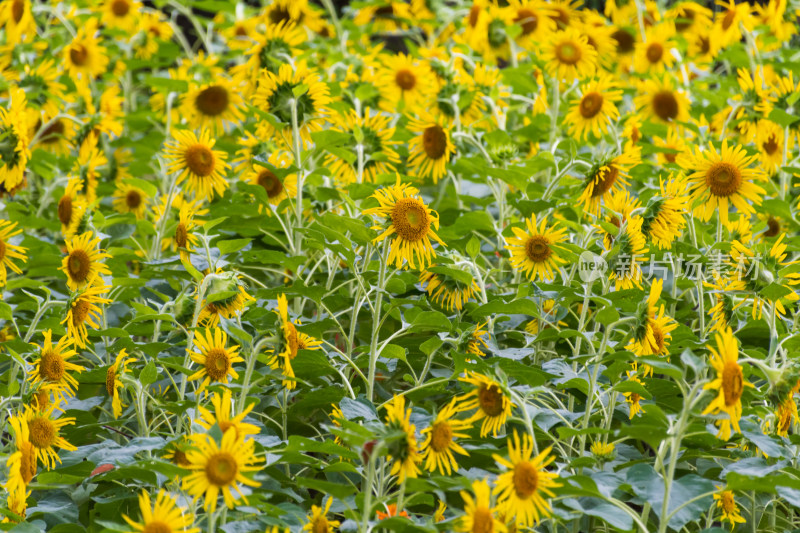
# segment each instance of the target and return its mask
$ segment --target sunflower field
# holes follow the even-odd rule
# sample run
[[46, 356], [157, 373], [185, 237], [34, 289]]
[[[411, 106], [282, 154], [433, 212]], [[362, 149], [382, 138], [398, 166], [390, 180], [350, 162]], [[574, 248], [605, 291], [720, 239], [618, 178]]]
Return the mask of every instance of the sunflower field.
[[800, 531], [800, 218], [800, 1], [774, 0], [759, 3], [627, 0], [583, 3], [579, 0], [262, 0], [0, 0], [0, 530], [19, 532], [511, 533]]

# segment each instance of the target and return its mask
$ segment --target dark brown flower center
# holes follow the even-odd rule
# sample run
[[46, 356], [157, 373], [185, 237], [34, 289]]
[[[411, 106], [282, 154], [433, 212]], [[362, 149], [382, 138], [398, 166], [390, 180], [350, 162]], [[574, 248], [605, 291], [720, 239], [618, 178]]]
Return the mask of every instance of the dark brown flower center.
[[611, 165], [598, 171], [598, 174], [592, 190], [592, 197], [595, 198], [602, 196], [611, 190], [619, 176], [619, 169], [615, 166]]
[[482, 385], [478, 392], [478, 400], [480, 408], [488, 417], [495, 417], [503, 413], [503, 394], [497, 386], [492, 384], [493, 385]]
[[225, 112], [229, 105], [229, 95], [227, 90], [221, 86], [210, 86], [199, 93], [196, 98], [195, 105], [198, 111], [204, 115], [215, 117]]
[[206, 475], [210, 483], [219, 487], [224, 487], [232, 483], [235, 479], [238, 473], [238, 465], [234, 457], [229, 452], [218, 452], [209, 458], [205, 468]]
[[60, 222], [65, 226], [69, 224], [71, 220], [73, 211], [72, 200], [71, 196], [65, 194], [59, 201], [57, 209], [57, 214]]
[[106, 382], [106, 389], [109, 396], [113, 397], [116, 388], [115, 384], [116, 380], [116, 371], [114, 367], [111, 367], [107, 369], [105, 384]]
[[582, 116], [587, 119], [595, 117], [601, 110], [604, 102], [603, 96], [597, 92], [590, 92], [581, 98], [579, 109]]
[[453, 432], [449, 423], [445, 422], [439, 422], [434, 425], [432, 429], [431, 446], [434, 451], [441, 452], [448, 449], [453, 439]]
[[424, 129], [422, 142], [425, 153], [431, 159], [437, 160], [443, 157], [447, 148], [447, 134], [441, 126], [437, 125], [434, 125]]
[[20, 469], [23, 480], [28, 485], [32, 479], [36, 474], [37, 467], [35, 451], [30, 442], [25, 442], [19, 447], [22, 455], [20, 463]]
[[176, 228], [174, 237], [177, 247], [182, 248], [187, 248], [188, 231], [184, 223], [180, 222]]
[[71, 46], [69, 54], [71, 62], [75, 65], [79, 66], [83, 66], [87, 61], [89, 56], [89, 52], [83, 45], [78, 43]]
[[774, 217], [770, 217], [767, 221], [767, 228], [763, 234], [766, 237], [773, 237], [777, 236], [780, 230], [780, 223]]
[[627, 31], [621, 28], [620, 28], [610, 36], [617, 42], [617, 53], [621, 55], [629, 54], [634, 50], [635, 40], [633, 36]]
[[29, 428], [30, 442], [37, 448], [42, 449], [46, 449], [50, 447], [54, 444], [57, 437], [57, 431], [53, 422], [46, 418], [39, 416], [28, 422]]
[[91, 303], [86, 300], [81, 298], [76, 301], [72, 308], [73, 324], [74, 326], [78, 326], [84, 323], [88, 316], [91, 309]]
[[722, 375], [722, 388], [726, 407], [730, 407], [737, 403], [740, 399], [743, 391], [743, 376], [741, 368], [736, 362], [730, 361], [725, 363]]
[[551, 256], [552, 252], [550, 248], [548, 239], [541, 235], [535, 235], [529, 238], [525, 246], [527, 256], [533, 263], [541, 263], [546, 261]]
[[473, 5], [470, 10], [468, 18], [468, 23], [471, 27], [475, 27], [478, 21], [481, 11], [481, 7]]
[[91, 271], [91, 260], [88, 254], [84, 250], [76, 249], [71, 252], [67, 260], [69, 277], [77, 283], [82, 283], [86, 282]]
[[65, 126], [61, 120], [58, 120], [48, 126], [42, 133], [40, 137], [41, 142], [48, 144], [51, 144], [59, 141], [63, 136], [65, 130]]
[[678, 101], [672, 91], [668, 90], [658, 91], [653, 97], [652, 102], [653, 109], [656, 115], [663, 121], [672, 121], [678, 116], [679, 108]]
[[13, 20], [17, 23], [19, 23], [24, 15], [24, 0], [13, 0], [11, 8]]
[[518, 24], [522, 27], [522, 34], [525, 35], [535, 32], [538, 26], [538, 19], [535, 13], [529, 9], [521, 8], [517, 12], [514, 22]]
[[728, 197], [738, 192], [742, 182], [742, 176], [740, 171], [735, 165], [725, 162], [716, 162], [707, 170], [705, 180], [706, 185], [710, 190], [713, 195], [720, 197]]
[[190, 171], [197, 176], [204, 177], [211, 175], [215, 167], [215, 157], [211, 149], [204, 145], [200, 144], [195, 144], [186, 149], [185, 156], [185, 162]]
[[582, 56], [581, 50], [578, 44], [571, 41], [563, 41], [555, 45], [555, 54], [557, 58], [562, 64], [573, 65], [579, 62]]
[[207, 351], [205, 366], [206, 372], [211, 379], [215, 381], [221, 381], [227, 374], [230, 368], [230, 359], [226, 350], [221, 348], [213, 347]]
[[646, 54], [647, 59], [651, 63], [656, 63], [660, 62], [663, 56], [664, 52], [663, 46], [659, 43], [652, 43], [647, 47]]
[[762, 143], [762, 147], [768, 155], [772, 155], [778, 151], [779, 147], [778, 141], [776, 135], [772, 134], [766, 142]]
[[492, 513], [488, 508], [482, 507], [478, 507], [473, 512], [473, 525], [471, 533], [494, 533], [494, 518]]
[[406, 69], [402, 69], [397, 71], [395, 75], [395, 83], [401, 90], [406, 91], [412, 90], [416, 84], [416, 77], [410, 70]]
[[142, 199], [141, 194], [135, 190], [131, 190], [127, 192], [125, 199], [127, 205], [131, 209], [135, 209], [139, 207], [142, 203]]
[[125, 17], [130, 11], [130, 5], [128, 0], [114, 0], [111, 5], [111, 9], [114, 15], [118, 17]]
[[518, 497], [522, 499], [527, 499], [536, 493], [538, 486], [538, 478], [539, 476], [537, 468], [528, 461], [524, 461], [515, 465], [513, 476], [513, 483], [515, 491]]
[[278, 177], [271, 171], [267, 169], [262, 169], [258, 175], [257, 179], [257, 183], [264, 188], [269, 199], [274, 198], [280, 195], [283, 190], [283, 185]]
[[417, 241], [427, 236], [430, 224], [429, 216], [422, 202], [413, 198], [402, 198], [397, 201], [390, 214], [391, 220], [397, 234], [402, 240], [409, 241]]
[[728, 30], [733, 24], [736, 18], [736, 14], [735, 10], [728, 10], [725, 15], [723, 19], [722, 26], [723, 30]]
[[43, 380], [51, 382], [58, 382], [63, 378], [65, 371], [65, 364], [61, 355], [51, 350], [47, 351], [43, 351], [39, 365], [39, 373]]

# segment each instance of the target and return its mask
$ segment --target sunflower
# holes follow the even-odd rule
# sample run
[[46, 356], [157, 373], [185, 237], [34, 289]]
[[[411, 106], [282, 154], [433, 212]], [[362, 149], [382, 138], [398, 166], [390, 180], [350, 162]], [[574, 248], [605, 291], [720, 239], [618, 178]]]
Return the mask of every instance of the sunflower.
[[612, 460], [615, 456], [615, 445], [612, 443], [604, 443], [599, 440], [591, 444], [590, 450], [595, 459], [599, 461], [607, 461]]
[[458, 470], [458, 464], [453, 453], [468, 456], [468, 452], [456, 442], [454, 438], [468, 438], [469, 434], [462, 433], [471, 427], [469, 420], [458, 420], [454, 418], [458, 411], [456, 407], [456, 399], [454, 399], [438, 413], [429, 427], [421, 431], [422, 435], [426, 437], [422, 445], [422, 458], [425, 462], [424, 467], [431, 472], [438, 470], [442, 475], [449, 475]]
[[727, 441], [731, 435], [731, 428], [738, 433], [740, 432], [739, 422], [742, 412], [741, 397], [745, 386], [753, 387], [754, 386], [743, 378], [742, 368], [738, 363], [738, 342], [731, 329], [729, 328], [716, 334], [717, 349], [707, 344], [707, 348], [711, 351], [710, 361], [717, 374], [717, 378], [705, 385], [703, 390], [717, 390], [718, 394], [702, 413], [703, 415], [724, 413], [728, 414], [728, 419], [720, 419], [716, 422], [720, 429], [718, 437]]
[[[638, 356], [654, 355], [664, 356], [669, 354], [669, 341], [673, 330], [677, 328], [677, 322], [666, 314], [664, 303], [659, 308], [656, 304], [660, 297], [663, 286], [663, 279], [654, 279], [651, 285], [649, 295], [643, 308], [644, 314], [634, 331], [634, 336], [626, 348]], [[652, 374], [653, 369], [645, 364], [642, 372], [646, 376]]]
[[88, 335], [87, 324], [94, 329], [99, 329], [99, 324], [95, 321], [100, 319], [103, 310], [98, 305], [111, 303], [111, 300], [101, 297], [111, 289], [100, 280], [98, 283], [87, 287], [78, 293], [72, 296], [68, 302], [68, 309], [66, 318], [60, 323], [67, 324], [69, 336], [77, 347], [85, 348]]
[[[395, 166], [400, 164], [400, 158], [394, 147], [400, 141], [392, 141], [396, 129], [390, 125], [390, 115], [371, 113], [368, 107], [363, 111], [363, 117], [352, 111], [346, 115], [337, 115], [332, 130], [347, 133], [352, 140], [349, 146], [344, 147], [349, 155], [356, 154], [356, 160], [346, 160], [341, 152], [332, 152], [326, 157], [325, 165], [342, 185], [362, 181], [374, 183], [379, 175], [395, 171]], [[359, 167], [359, 150], [361, 154], [361, 162]], [[362, 174], [358, 176], [360, 167]], [[357, 140], [359, 135], [362, 140]]]
[[186, 455], [193, 447], [190, 437], [182, 436], [171, 442], [166, 446], [163, 458], [180, 467], [185, 468], [191, 465]]
[[473, 409], [478, 409], [469, 420], [470, 423], [482, 420], [480, 436], [485, 437], [490, 432], [496, 437], [499, 431], [505, 424], [507, 417], [511, 415], [514, 405], [504, 392], [500, 384], [488, 377], [471, 371], [464, 377], [460, 377], [459, 380], [473, 385], [473, 389], [468, 393], [457, 398], [459, 411], [469, 411]]
[[483, 357], [485, 356], [484, 349], [488, 349], [488, 345], [484, 337], [488, 337], [489, 333], [485, 328], [487, 324], [487, 322], [476, 324], [475, 328], [469, 338], [467, 345], [466, 353]]
[[509, 6], [513, 19], [513, 23], [519, 25], [522, 31], [515, 41], [523, 48], [529, 50], [537, 49], [556, 29], [556, 21], [551, 17], [552, 13], [549, 8], [548, 3], [540, 0], [510, 0]]
[[716, 12], [714, 23], [714, 31], [720, 38], [721, 46], [725, 47], [742, 39], [742, 26], [748, 31], [754, 30], [754, 20], [751, 14], [751, 10], [750, 5], [746, 2], [737, 4], [734, 0], [717, 0], [716, 5], [725, 8]]
[[263, 13], [263, 18], [265, 23], [276, 25], [282, 23], [286, 24], [291, 23], [304, 27], [315, 33], [319, 33], [325, 29], [325, 21], [323, 16], [318, 12], [317, 8], [308, 2], [308, 0], [275, 0], [268, 5]]
[[609, 280], [615, 280], [615, 289], [618, 290], [639, 287], [642, 274], [641, 264], [646, 258], [646, 254], [650, 251], [646, 247], [646, 240], [642, 230], [643, 219], [639, 216], [633, 216], [627, 220], [614, 241], [614, 245], [608, 258]]
[[642, 229], [643, 234], [649, 239], [660, 249], [670, 249], [673, 243], [681, 234], [686, 224], [686, 214], [690, 205], [689, 196], [687, 192], [687, 182], [684, 176], [670, 177], [666, 182], [659, 177], [660, 188], [659, 193], [651, 197], [644, 209]]
[[244, 118], [243, 109], [244, 105], [240, 90], [231, 82], [224, 78], [220, 78], [210, 83], [193, 85], [182, 99], [181, 108], [181, 113], [191, 128], [200, 129], [210, 128], [214, 132], [222, 132], [228, 127], [237, 127]]
[[385, 420], [390, 430], [396, 431], [402, 434], [400, 438], [394, 439], [389, 446], [388, 460], [392, 462], [391, 475], [397, 475], [400, 483], [404, 482], [406, 478], [416, 478], [419, 473], [418, 463], [422, 461], [415, 433], [415, 426], [409, 423], [411, 409], [405, 409], [405, 396], [394, 396], [385, 406], [387, 412]]
[[485, 16], [481, 17], [470, 33], [472, 46], [476, 52], [480, 54], [484, 62], [494, 65], [501, 61], [507, 61], [510, 55], [509, 36], [506, 29], [514, 23], [515, 12], [507, 7], [501, 7], [491, 2], [485, 8]]
[[22, 274], [22, 270], [11, 260], [21, 260], [23, 263], [27, 261], [26, 248], [11, 243], [10, 240], [22, 233], [22, 229], [17, 229], [17, 223], [4, 220], [0, 220], [0, 288], [5, 287], [7, 280], [7, 268], [18, 274]]
[[[198, 318], [198, 322], [205, 327], [210, 327], [218, 325], [221, 318], [230, 319], [244, 310], [245, 306], [255, 300], [247, 292], [240, 280], [231, 274], [224, 274], [227, 278], [218, 283], [214, 282], [209, 289], [207, 294], [221, 293], [234, 293], [234, 294], [209, 302], [204, 299], [200, 313]], [[217, 275], [223, 275], [223, 270], [219, 267], [216, 272]]]
[[701, 30], [696, 33], [691, 35], [687, 52], [687, 56], [700, 67], [707, 69], [716, 61], [717, 55], [720, 52], [719, 37], [710, 30]]
[[767, 192], [752, 181], [764, 179], [764, 175], [758, 167], [751, 167], [756, 161], [756, 156], [748, 156], [743, 147], [737, 145], [729, 147], [725, 139], [719, 152], [710, 143], [708, 151], [701, 151], [700, 147], [695, 147], [694, 154], [684, 154], [678, 158], [678, 164], [690, 173], [688, 178], [692, 185], [691, 202], [702, 201], [694, 210], [694, 215], [707, 222], [714, 212], [718, 212], [722, 223], [727, 225], [729, 217], [729, 201], [743, 214], [752, 215], [755, 211], [750, 201], [757, 205], [761, 205], [761, 197]]
[[303, 333], [299, 332], [288, 316], [288, 303], [285, 294], [280, 294], [277, 299], [278, 305], [278, 310], [283, 338], [283, 351], [279, 354], [272, 356], [270, 363], [272, 368], [281, 368], [284, 375], [287, 379], [283, 380], [282, 385], [290, 390], [296, 387], [295, 375], [291, 362], [297, 356], [299, 349], [312, 350], [318, 349], [323, 342]]
[[221, 491], [225, 505], [231, 510], [239, 500], [234, 493], [235, 490], [246, 504], [247, 500], [240, 485], [259, 487], [260, 483], [249, 478], [251, 473], [262, 469], [254, 464], [261, 461], [255, 457], [254, 440], [238, 437], [234, 431], [224, 432], [220, 445], [207, 434], [192, 435], [194, 447], [186, 452], [186, 457], [189, 464], [186, 468], [194, 472], [183, 478], [182, 488], [197, 499], [204, 494], [204, 509], [212, 514], [216, 509], [218, 497]]
[[721, 333], [730, 328], [733, 322], [735, 310], [743, 303], [735, 304], [733, 299], [733, 295], [746, 289], [745, 281], [734, 276], [724, 276], [717, 272], [711, 272], [712, 282], [704, 282], [704, 286], [710, 289], [714, 299], [714, 303], [707, 313], [712, 317], [709, 325], [710, 329]]
[[675, 30], [679, 33], [686, 35], [691, 35], [710, 27], [712, 20], [712, 11], [708, 8], [700, 4], [693, 1], [681, 1], [669, 9], [665, 16], [666, 20], [675, 20]]
[[509, 250], [511, 266], [525, 273], [528, 278], [533, 281], [538, 279], [548, 281], [553, 279], [561, 264], [565, 264], [568, 262], [560, 256], [557, 249], [552, 245], [566, 241], [565, 228], [560, 228], [555, 224], [548, 228], [546, 217], [542, 217], [537, 228], [537, 219], [535, 213], [526, 222], [527, 232], [517, 227], [511, 227], [515, 237], [508, 238], [505, 249]]
[[294, 70], [290, 64], [282, 64], [276, 74], [265, 70], [259, 80], [259, 84], [252, 102], [259, 110], [274, 115], [280, 125], [278, 129], [269, 122], [264, 120], [258, 123], [257, 134], [262, 138], [272, 138], [277, 136], [286, 147], [292, 146], [293, 124], [295, 120], [303, 145], [311, 142], [310, 132], [320, 131], [329, 112], [327, 107], [331, 102], [328, 85], [322, 82], [319, 76], [300, 63]]
[[628, 171], [634, 166], [640, 163], [641, 148], [637, 146], [626, 150], [614, 158], [595, 164], [585, 176], [585, 186], [578, 200], [578, 204], [582, 204], [585, 211], [594, 215], [598, 215], [602, 201], [609, 202], [611, 197], [628, 186]]
[[[419, 281], [423, 288], [428, 294], [430, 299], [449, 311], [461, 311], [464, 304], [480, 290], [476, 280], [470, 273], [460, 269], [455, 272], [450, 272], [454, 269], [447, 265], [446, 270], [439, 269], [435, 271], [431, 270], [437, 265], [420, 270]], [[456, 277], [456, 272], [461, 273]], [[470, 282], [465, 281], [468, 277]]]
[[38, 140], [35, 146], [43, 149], [48, 152], [63, 156], [70, 154], [73, 148], [71, 140], [75, 135], [76, 131], [76, 125], [74, 121], [67, 119], [60, 118], [44, 111], [35, 123], [31, 135], [38, 135]]
[[191, 381], [203, 378], [199, 391], [203, 391], [210, 383], [228, 383], [230, 378], [238, 379], [238, 374], [233, 368], [233, 364], [245, 361], [238, 353], [239, 345], [227, 347], [227, 335], [221, 328], [214, 328], [205, 328], [205, 334], [201, 329], [196, 332], [194, 345], [199, 349], [199, 353], [192, 350], [189, 355], [193, 361], [201, 366], [200, 370], [191, 375], [187, 380]]
[[277, 150], [272, 152], [266, 160], [266, 164], [255, 159], [252, 160], [249, 171], [243, 175], [243, 179], [253, 185], [261, 186], [265, 191], [269, 204], [276, 206], [288, 198], [295, 198], [297, 193], [297, 173], [287, 173], [293, 163], [289, 154], [281, 150]]
[[779, 168], [783, 165], [783, 160], [785, 149], [784, 130], [776, 124], [770, 120], [762, 119], [757, 122], [756, 145], [759, 150], [759, 159], [763, 168], [771, 175], [775, 174]]
[[224, 151], [212, 150], [215, 142], [208, 130], [202, 128], [199, 137], [192, 131], [178, 130], [173, 131], [174, 140], [168, 143], [165, 152], [165, 157], [170, 163], [168, 167], [168, 172], [181, 172], [176, 183], [180, 184], [188, 179], [188, 189], [203, 199], [213, 200], [215, 195], [222, 196], [229, 185], [225, 178], [225, 174], [230, 166], [226, 163], [227, 155]]
[[179, 219], [172, 238], [166, 238], [162, 240], [162, 249], [166, 249], [172, 247], [172, 249], [178, 251], [182, 260], [188, 261], [189, 254], [195, 251], [195, 247], [199, 244], [199, 240], [193, 230], [203, 223], [194, 220], [194, 211], [188, 202], [180, 207], [179, 215]]
[[752, 227], [748, 215], [738, 215], [735, 220], [729, 220], [727, 224], [725, 224], [730, 236], [729, 240], [732, 241], [737, 240], [745, 244], [749, 243], [753, 240]]
[[541, 300], [540, 317], [528, 322], [525, 326], [525, 331], [532, 335], [536, 335], [542, 330], [550, 327], [554, 324], [558, 326], [566, 326], [567, 324], [561, 321], [557, 321], [557, 317], [558, 309], [555, 300]]
[[569, 124], [569, 133], [579, 140], [588, 138], [590, 133], [599, 138], [608, 131], [609, 122], [614, 122], [619, 119], [619, 112], [615, 103], [622, 98], [622, 91], [617, 88], [611, 76], [601, 75], [597, 80], [593, 80], [581, 86], [582, 97], [575, 100], [566, 115], [565, 122]]
[[61, 269], [67, 276], [67, 284], [71, 291], [78, 291], [92, 284], [99, 275], [111, 275], [109, 268], [101, 260], [112, 256], [100, 248], [100, 237], [94, 237], [90, 230], [81, 235], [70, 238], [66, 242], [67, 256], [63, 258]]
[[14, 444], [16, 449], [9, 457], [6, 464], [9, 470], [8, 479], [4, 486], [9, 493], [24, 494], [28, 486], [37, 472], [37, 456], [36, 449], [30, 441], [30, 434], [26, 418], [21, 415], [14, 415], [9, 418], [8, 423], [14, 435]]
[[24, 183], [26, 166], [31, 156], [29, 133], [27, 102], [25, 92], [21, 89], [14, 87], [9, 91], [10, 101], [9, 109], [0, 108], [0, 148], [0, 186], [7, 191], [12, 191]]
[[186, 509], [178, 506], [176, 499], [161, 488], [157, 494], [155, 504], [152, 504], [149, 493], [143, 490], [139, 496], [139, 505], [142, 517], [142, 523], [136, 522], [123, 513], [122, 518], [134, 529], [131, 533], [200, 533], [201, 529], [192, 527], [194, 522], [194, 515]]
[[0, 3], [0, 25], [4, 26], [6, 37], [6, 43], [13, 46], [22, 42], [29, 42], [36, 34], [36, 23], [33, 16], [31, 0], [8, 0]]
[[653, 136], [653, 144], [660, 149], [657, 154], [658, 163], [663, 166], [676, 162], [678, 155], [687, 151], [687, 144], [684, 135], [675, 128], [668, 129], [666, 138]]
[[133, 213], [138, 220], [144, 220], [149, 198], [146, 192], [135, 186], [126, 183], [122, 183], [117, 186], [112, 204], [117, 211], [121, 213]]
[[491, 504], [491, 490], [486, 480], [474, 480], [471, 485], [475, 498], [468, 491], [459, 491], [464, 503], [464, 515], [455, 526], [455, 531], [466, 533], [507, 533], [507, 526], [495, 516], [496, 510]]
[[141, 38], [135, 45], [135, 58], [147, 60], [154, 56], [158, 51], [162, 43], [169, 42], [172, 38], [174, 30], [161, 11], [148, 11], [141, 13], [139, 20], [138, 28]]
[[531, 436], [526, 433], [521, 440], [515, 429], [513, 440], [508, 438], [509, 460], [493, 453], [493, 459], [509, 470], [499, 475], [495, 483], [494, 493], [498, 496], [497, 508], [507, 517], [513, 517], [517, 527], [530, 527], [538, 524], [540, 518], [550, 516], [550, 503], [544, 498], [555, 497], [551, 489], [562, 486], [556, 480], [558, 475], [544, 470], [556, 457], [550, 456], [551, 446], [532, 459], [533, 443]]
[[310, 533], [333, 533], [334, 529], [340, 527], [340, 522], [336, 520], [328, 520], [327, 515], [329, 513], [333, 498], [329, 497], [324, 507], [320, 506], [312, 505], [311, 512], [307, 517], [307, 523], [303, 525], [302, 531], [307, 531]]
[[33, 361], [28, 380], [36, 384], [40, 383], [53, 386], [56, 390], [72, 395], [77, 391], [78, 383], [68, 372], [82, 372], [85, 368], [68, 361], [77, 353], [70, 348], [71, 339], [65, 336], [60, 339], [54, 347], [52, 340], [52, 330], [43, 331], [44, 340], [37, 359]]
[[247, 89], [246, 94], [250, 94], [257, 86], [259, 77], [263, 68], [276, 73], [284, 63], [286, 57], [296, 57], [301, 53], [299, 48], [307, 39], [306, 32], [296, 25], [287, 21], [282, 21], [276, 24], [267, 24], [263, 32], [252, 37], [255, 42], [245, 54], [247, 60], [243, 65], [234, 67], [231, 71], [235, 79], [244, 79], [247, 83]]
[[411, 7], [409, 3], [403, 2], [383, 1], [364, 6], [358, 9], [353, 18], [353, 23], [360, 28], [370, 23], [373, 32], [379, 33], [392, 32], [399, 30], [404, 30], [408, 28], [408, 24], [412, 18]]
[[224, 434], [232, 429], [238, 439], [251, 435], [255, 435], [259, 434], [260, 430], [257, 426], [244, 422], [244, 418], [254, 409], [255, 403], [248, 405], [242, 412], [235, 416], [232, 416], [232, 394], [230, 390], [226, 388], [221, 396], [215, 392], [211, 399], [214, 409], [213, 413], [204, 407], [199, 405], [200, 419], [194, 420], [198, 425], [208, 431], [216, 424]]
[[115, 419], [119, 418], [125, 405], [122, 403], [119, 390], [124, 386], [121, 380], [122, 375], [128, 372], [128, 365], [137, 361], [137, 359], [130, 356], [124, 347], [118, 354], [113, 364], [107, 369], [105, 383], [107, 392], [112, 401], [112, 410]]
[[675, 33], [674, 25], [669, 22], [662, 22], [661, 24], [648, 28], [646, 32], [646, 41], [635, 45], [634, 60], [634, 65], [637, 72], [651, 75], [655, 73], [661, 73], [672, 68], [675, 62], [675, 58], [670, 51], [676, 46], [672, 39]]
[[399, 110], [415, 110], [424, 109], [430, 105], [436, 90], [436, 76], [427, 61], [414, 59], [402, 53], [396, 55], [382, 57], [383, 66], [379, 70], [374, 82], [381, 95], [381, 105], [385, 111], [394, 113]]
[[53, 420], [53, 413], [57, 406], [53, 405], [43, 411], [34, 410], [29, 406], [25, 407], [24, 417], [27, 424], [31, 443], [35, 451], [37, 461], [40, 461], [49, 470], [55, 467], [56, 462], [62, 463], [55, 449], [56, 447], [64, 450], [75, 451], [77, 448], [66, 441], [60, 434], [60, 430], [65, 426], [74, 424], [76, 418], [68, 417], [61, 417]]
[[391, 223], [387, 226], [376, 226], [372, 229], [384, 230], [382, 234], [373, 239], [373, 243], [381, 241], [395, 234], [388, 257], [388, 263], [394, 263], [396, 268], [424, 268], [432, 263], [435, 253], [431, 244], [431, 237], [443, 246], [447, 246], [435, 232], [439, 227], [438, 214], [433, 211], [417, 196], [419, 191], [410, 185], [401, 183], [398, 174], [396, 185], [378, 190], [373, 196], [381, 205], [362, 211], [367, 215], [376, 215]]
[[677, 90], [675, 82], [671, 75], [666, 75], [659, 78], [653, 77], [642, 80], [638, 90], [638, 94], [634, 99], [634, 103], [638, 109], [646, 118], [669, 124], [676, 122], [680, 123], [689, 121], [689, 109], [690, 105], [687, 95], [681, 90]]
[[70, 77], [76, 82], [89, 83], [87, 81], [105, 73], [109, 60], [106, 54], [106, 49], [99, 45], [99, 39], [95, 36], [98, 32], [98, 20], [90, 17], [85, 24], [81, 25], [72, 41], [64, 48], [63, 55], [64, 66]]
[[446, 174], [446, 167], [456, 150], [455, 146], [452, 142], [447, 119], [441, 114], [435, 116], [421, 110], [418, 118], [409, 118], [408, 129], [415, 135], [409, 142], [409, 157], [407, 164], [411, 173], [423, 179], [429, 177], [436, 183]]
[[[716, 506], [722, 513], [721, 519], [730, 523], [732, 531], [735, 528], [737, 523], [746, 523], [746, 521], [741, 515], [738, 507], [735, 501], [733, 492], [729, 490], [720, 490], [712, 496], [716, 502]], [[717, 488], [722, 489], [719, 486]]]
[[601, 67], [605, 70], [613, 71], [615, 66], [622, 69], [620, 64], [617, 60], [617, 43], [613, 36], [616, 30], [614, 26], [608, 24], [607, 19], [601, 15], [593, 12], [585, 12], [584, 19], [576, 26], [582, 35], [585, 36], [590, 47], [596, 51], [598, 60], [598, 72]]
[[597, 64], [597, 51], [588, 44], [588, 39], [575, 28], [569, 27], [564, 30], [553, 33], [548, 42], [544, 45], [541, 57], [546, 64], [546, 68], [552, 77], [559, 81], [570, 83], [577, 78], [584, 78], [594, 75]]
[[[623, 392], [623, 394], [629, 406], [629, 419], [633, 419], [642, 409], [640, 402], [642, 398], [638, 393], [630, 391]], [[628, 371], [627, 374], [628, 380], [643, 385], [635, 372]]]

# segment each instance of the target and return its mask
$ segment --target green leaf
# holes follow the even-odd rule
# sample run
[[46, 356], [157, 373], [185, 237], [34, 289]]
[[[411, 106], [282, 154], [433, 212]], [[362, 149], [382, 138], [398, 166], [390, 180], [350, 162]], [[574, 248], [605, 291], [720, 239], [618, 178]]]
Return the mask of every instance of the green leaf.
[[218, 241], [217, 240], [216, 245], [220, 251], [221, 254], [226, 255], [240, 250], [249, 245], [252, 241], [252, 239], [234, 239], [230, 240]]
[[154, 361], [150, 360], [145, 366], [139, 375], [139, 379], [141, 384], [144, 389], [158, 380], [158, 372], [155, 365]]
[[383, 357], [393, 359], [399, 359], [407, 363], [406, 354], [406, 350], [400, 346], [393, 344], [387, 344], [380, 353], [380, 356]]
[[784, 128], [788, 127], [792, 125], [798, 121], [800, 121], [800, 117], [790, 114], [786, 112], [779, 108], [773, 108], [768, 117], [768, 119]]

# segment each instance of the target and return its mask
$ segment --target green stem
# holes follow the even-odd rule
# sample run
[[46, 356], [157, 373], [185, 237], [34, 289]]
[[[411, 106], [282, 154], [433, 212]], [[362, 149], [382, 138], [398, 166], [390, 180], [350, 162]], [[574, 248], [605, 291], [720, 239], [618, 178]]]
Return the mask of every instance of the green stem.
[[373, 402], [376, 369], [378, 356], [378, 341], [380, 318], [384, 293], [385, 282], [389, 248], [390, 250], [388, 239], [383, 242], [383, 249], [381, 257], [378, 280], [376, 302], [374, 309], [373, 324], [370, 343], [367, 399]]

